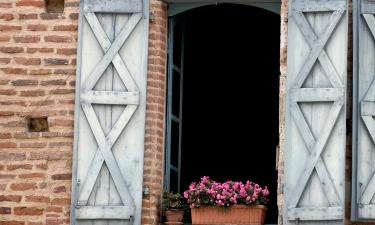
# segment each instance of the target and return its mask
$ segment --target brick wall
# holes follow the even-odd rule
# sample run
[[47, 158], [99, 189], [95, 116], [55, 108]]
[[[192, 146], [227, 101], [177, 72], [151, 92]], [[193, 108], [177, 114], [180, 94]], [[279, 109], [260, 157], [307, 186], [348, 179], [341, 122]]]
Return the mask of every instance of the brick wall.
[[[73, 134], [73, 122], [74, 98], [78, 2], [73, 0], [66, 0], [64, 13], [60, 14], [52, 13], [46, 13], [43, 0], [7, 0], [0, 3], [0, 169], [0, 225], [9, 225], [68, 224], [69, 218], [71, 179], [71, 162]], [[37, 117], [48, 116], [49, 132], [28, 132], [26, 121], [27, 116]]]
[[144, 184], [150, 188], [150, 195], [143, 197], [142, 225], [155, 225], [159, 223], [159, 214], [163, 188], [163, 164], [165, 115], [166, 73], [166, 68], [167, 48], [166, 44], [167, 38], [167, 4], [159, 0], [150, 0], [150, 17], [148, 63], [147, 99], [146, 114], [145, 152], [144, 171]]

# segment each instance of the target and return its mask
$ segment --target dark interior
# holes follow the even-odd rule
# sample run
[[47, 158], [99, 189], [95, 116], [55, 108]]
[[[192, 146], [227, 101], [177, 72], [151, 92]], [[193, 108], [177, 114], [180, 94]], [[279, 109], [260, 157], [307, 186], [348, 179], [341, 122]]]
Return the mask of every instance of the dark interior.
[[[279, 80], [280, 18], [277, 14], [258, 8], [249, 6], [228, 4], [221, 4], [196, 8], [175, 17], [181, 19], [185, 27], [184, 76], [181, 169], [181, 192], [186, 190], [191, 181], [197, 181], [205, 175], [222, 182], [227, 180], [244, 181], [249, 180], [269, 187], [271, 195], [267, 214], [266, 223], [277, 224], [277, 181], [276, 160], [276, 149], [279, 139], [278, 109], [279, 105]], [[177, 27], [175, 37], [181, 31]], [[174, 49], [175, 54], [180, 49]]]

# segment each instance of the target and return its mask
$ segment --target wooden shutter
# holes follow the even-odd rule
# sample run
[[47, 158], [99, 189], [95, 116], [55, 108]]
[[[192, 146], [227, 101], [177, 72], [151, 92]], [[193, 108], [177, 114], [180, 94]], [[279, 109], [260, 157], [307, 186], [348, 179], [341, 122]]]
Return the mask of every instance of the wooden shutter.
[[344, 214], [345, 152], [345, 141], [346, 137], [345, 126], [346, 65], [347, 49], [347, 6], [345, 0], [291, 0], [289, 6], [288, 33], [288, 58], [286, 112], [285, 153], [285, 183], [284, 189], [285, 199], [284, 224], [327, 224], [343, 224]]
[[353, 11], [354, 38], [353, 47], [354, 55], [353, 98], [353, 158], [352, 215], [352, 219], [375, 219], [375, 200], [373, 199], [375, 192], [375, 143], [375, 85], [374, 81], [375, 75], [375, 20], [374, 16], [375, 12], [375, 2], [368, 0], [353, 1], [354, 8]]
[[148, 1], [134, 0], [83, 0], [80, 7], [79, 40], [75, 120], [75, 141], [73, 161], [73, 192], [71, 216], [72, 224], [134, 224], [139, 225], [141, 217], [144, 136], [148, 38]]

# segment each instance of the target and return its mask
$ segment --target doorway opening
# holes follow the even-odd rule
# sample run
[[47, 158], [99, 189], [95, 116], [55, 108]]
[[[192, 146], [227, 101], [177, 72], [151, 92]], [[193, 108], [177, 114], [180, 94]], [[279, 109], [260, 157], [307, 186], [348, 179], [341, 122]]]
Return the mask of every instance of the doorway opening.
[[223, 182], [230, 180], [243, 182], [249, 180], [270, 188], [270, 198], [266, 220], [266, 224], [277, 224], [278, 213], [277, 208], [277, 183], [276, 156], [279, 139], [279, 77], [280, 19], [279, 15], [263, 9], [250, 6], [231, 4], [221, 4], [196, 8], [169, 18], [169, 27], [167, 120], [164, 189], [182, 193], [186, 190], [191, 182], [197, 181], [204, 176], [208, 176], [217, 181]]

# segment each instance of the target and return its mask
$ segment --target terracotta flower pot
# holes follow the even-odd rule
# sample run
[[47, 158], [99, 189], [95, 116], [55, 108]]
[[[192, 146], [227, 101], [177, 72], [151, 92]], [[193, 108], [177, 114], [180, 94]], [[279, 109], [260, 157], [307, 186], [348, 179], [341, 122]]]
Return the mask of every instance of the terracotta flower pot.
[[167, 222], [164, 224], [171, 225], [180, 225], [184, 223], [182, 223], [184, 212], [183, 210], [167, 210], [166, 212], [165, 210], [166, 220]]
[[262, 205], [249, 206], [241, 205], [235, 205], [227, 208], [213, 207], [207, 207], [193, 208], [191, 209], [192, 219], [192, 224], [196, 225], [207, 224], [228, 224], [251, 225], [263, 225], [264, 223], [267, 208]]

